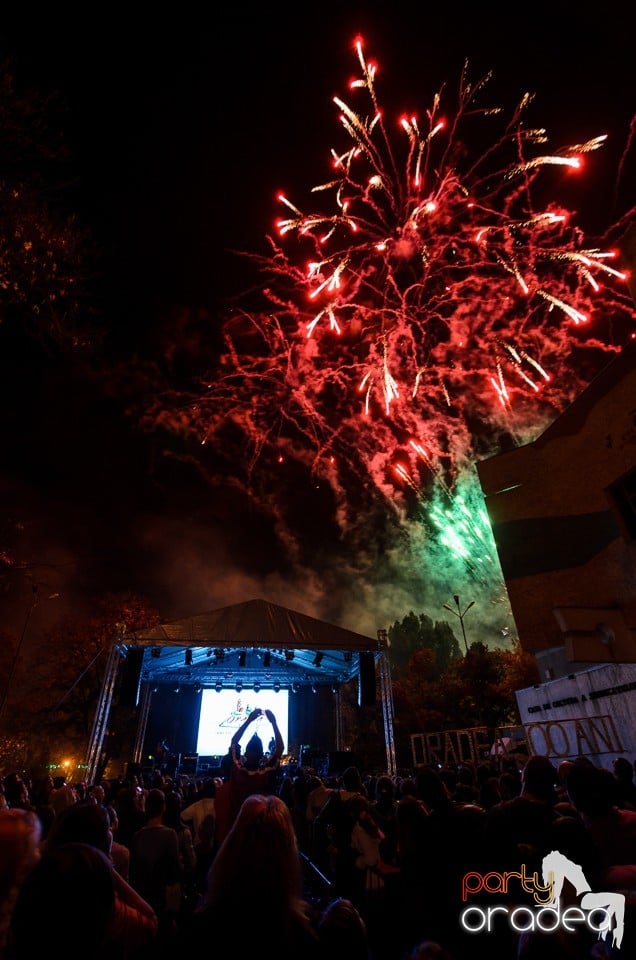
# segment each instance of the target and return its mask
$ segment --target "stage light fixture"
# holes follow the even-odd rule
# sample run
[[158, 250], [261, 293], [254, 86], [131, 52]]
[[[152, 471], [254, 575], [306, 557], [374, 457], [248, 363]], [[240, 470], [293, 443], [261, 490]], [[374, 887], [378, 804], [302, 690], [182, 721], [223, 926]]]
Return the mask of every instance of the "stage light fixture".
[[246, 663], [246, 651], [242, 650], [239, 654], [238, 662], [240, 667], [245, 667]]
[[214, 656], [217, 661], [222, 660], [224, 659], [225, 653], [224, 649], [222, 648], [217, 648], [215, 649], [214, 650]]
[[338, 690], [339, 689], [337, 684], [336, 683], [332, 683], [331, 688], [331, 693], [333, 694], [337, 694]]
[[201, 684], [196, 684], [194, 688], [195, 694], [199, 695], [202, 691], [202, 687]]
[[318, 667], [320, 667], [321, 663], [323, 659], [323, 653], [318, 651], [315, 655], [313, 662], [313, 666]]
[[243, 689], [243, 685], [241, 681], [238, 681], [235, 686], [236, 693], [240, 693]]
[[193, 658], [192, 649], [188, 647], [185, 651], [185, 665], [187, 666], [191, 666]]
[[261, 686], [260, 682], [256, 681], [253, 686], [254, 692], [258, 693], [260, 691], [261, 687]]
[[278, 693], [280, 691], [281, 687], [281, 683], [277, 681], [273, 684], [273, 688], [274, 692]]
[[219, 693], [221, 692], [223, 688], [223, 684], [221, 682], [217, 682], [215, 685], [215, 690], [218, 694]]
[[291, 687], [292, 693], [297, 694], [300, 690], [300, 684], [296, 682], [293, 682]]
[[263, 666], [266, 668], [270, 667], [271, 663], [271, 652], [267, 649], [264, 654], [263, 661]]
[[174, 687], [174, 692], [175, 694], [179, 694], [180, 690], [180, 686], [178, 685]]
[[289, 649], [285, 651], [285, 660], [289, 662], [294, 660], [295, 654], [294, 650]]
[[313, 694], [316, 694], [318, 691], [318, 686], [316, 683], [312, 683], [311, 690]]

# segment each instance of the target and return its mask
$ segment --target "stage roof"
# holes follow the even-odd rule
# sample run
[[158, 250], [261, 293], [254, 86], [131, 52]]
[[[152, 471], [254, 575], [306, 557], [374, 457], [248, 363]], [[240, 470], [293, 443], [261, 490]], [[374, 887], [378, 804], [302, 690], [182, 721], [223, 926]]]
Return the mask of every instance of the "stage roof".
[[143, 648], [141, 681], [156, 684], [192, 684], [204, 687], [220, 684], [229, 687], [239, 682], [246, 686], [260, 683], [262, 687], [318, 684], [339, 684], [349, 681], [360, 673], [360, 654], [375, 655], [386, 648], [380, 638], [372, 638], [261, 599], [253, 600], [163, 623], [126, 635], [124, 645], [127, 651]]

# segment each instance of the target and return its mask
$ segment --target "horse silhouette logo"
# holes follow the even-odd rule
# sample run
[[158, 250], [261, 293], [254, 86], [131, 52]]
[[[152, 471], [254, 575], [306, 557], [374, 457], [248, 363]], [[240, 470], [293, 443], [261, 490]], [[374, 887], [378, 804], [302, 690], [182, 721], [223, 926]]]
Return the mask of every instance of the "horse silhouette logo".
[[620, 948], [624, 932], [625, 895], [612, 892], [593, 892], [581, 867], [570, 860], [558, 851], [552, 851], [543, 858], [542, 865], [543, 882], [551, 887], [553, 897], [547, 906], [556, 907], [566, 878], [573, 886], [577, 895], [581, 897], [580, 904], [581, 909], [591, 911], [601, 911], [605, 913], [605, 919], [598, 925], [599, 938], [605, 940], [608, 933], [612, 929], [612, 945]]

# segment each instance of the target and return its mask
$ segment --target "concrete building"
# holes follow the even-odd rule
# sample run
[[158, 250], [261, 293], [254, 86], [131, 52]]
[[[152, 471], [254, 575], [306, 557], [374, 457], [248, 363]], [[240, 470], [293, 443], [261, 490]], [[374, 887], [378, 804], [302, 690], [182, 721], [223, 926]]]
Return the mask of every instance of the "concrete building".
[[[546, 690], [520, 691], [517, 696], [523, 724], [550, 723], [598, 717], [602, 705], [603, 715], [636, 716], [636, 673], [625, 665], [636, 663], [636, 341], [631, 342], [603, 368], [587, 388], [534, 442], [480, 462], [478, 472], [522, 648], [535, 655]], [[607, 731], [599, 732], [601, 751], [586, 750], [591, 756], [624, 753], [636, 760], [636, 734], [622, 728], [615, 743]], [[548, 737], [550, 755], [564, 755], [552, 737]], [[585, 736], [578, 746], [594, 746]], [[542, 735], [535, 729], [535, 751]], [[599, 697], [593, 696], [596, 689], [606, 691]]]

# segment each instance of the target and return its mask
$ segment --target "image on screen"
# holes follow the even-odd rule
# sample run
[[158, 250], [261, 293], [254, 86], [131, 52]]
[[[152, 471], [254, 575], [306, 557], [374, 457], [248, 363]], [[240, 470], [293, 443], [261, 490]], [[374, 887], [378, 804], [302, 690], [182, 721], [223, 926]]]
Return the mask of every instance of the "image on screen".
[[[246, 690], [240, 691], [225, 689], [218, 692], [212, 689], [203, 689], [201, 697], [201, 707], [196, 752], [201, 756], [223, 756], [228, 752], [233, 735], [254, 709], [271, 710], [275, 715], [284, 744], [284, 753], [288, 753], [288, 721], [289, 691], [285, 690], [276, 691], [268, 689], [258, 691]], [[242, 749], [254, 733], [258, 734], [262, 741], [264, 750], [268, 752], [270, 741], [273, 737], [273, 730], [268, 718], [262, 716], [249, 725], [241, 741]]]

